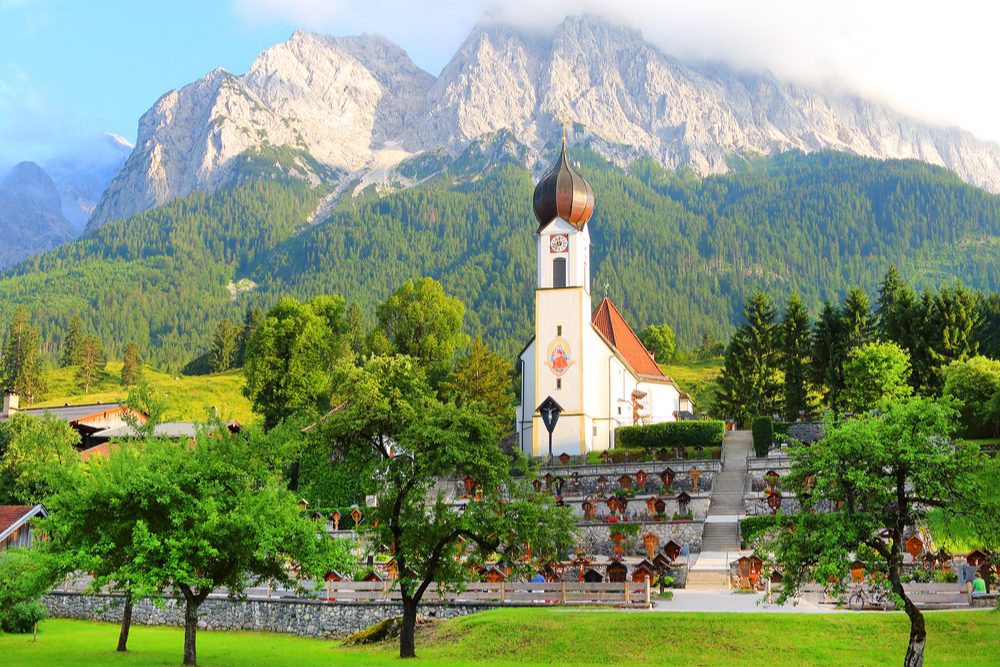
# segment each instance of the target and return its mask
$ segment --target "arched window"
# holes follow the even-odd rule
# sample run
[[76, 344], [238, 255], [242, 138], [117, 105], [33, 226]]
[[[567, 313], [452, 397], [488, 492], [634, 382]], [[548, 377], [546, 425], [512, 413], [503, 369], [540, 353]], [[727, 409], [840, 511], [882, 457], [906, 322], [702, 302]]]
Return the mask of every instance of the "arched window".
[[557, 258], [553, 260], [553, 287], [557, 288], [566, 287], [567, 275], [566, 258]]

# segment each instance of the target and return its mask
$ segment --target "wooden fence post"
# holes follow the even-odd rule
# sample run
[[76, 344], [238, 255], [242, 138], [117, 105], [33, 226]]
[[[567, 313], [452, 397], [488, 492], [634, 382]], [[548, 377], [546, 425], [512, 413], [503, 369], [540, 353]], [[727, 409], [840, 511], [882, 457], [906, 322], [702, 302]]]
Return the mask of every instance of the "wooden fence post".
[[624, 600], [627, 605], [631, 602], [630, 587], [630, 582], [626, 580], [624, 590]]
[[499, 587], [499, 600], [500, 604], [504, 604], [505, 600], [505, 583], [501, 580]]
[[385, 600], [389, 600], [389, 584], [388, 580], [385, 580], [381, 583], [383, 583], [383, 595]]
[[567, 594], [566, 583], [564, 579], [561, 582], [561, 588], [560, 605], [566, 605], [567, 601]]
[[651, 590], [650, 592], [651, 584], [651, 579], [647, 578], [645, 582], [645, 601], [647, 608], [651, 606]]

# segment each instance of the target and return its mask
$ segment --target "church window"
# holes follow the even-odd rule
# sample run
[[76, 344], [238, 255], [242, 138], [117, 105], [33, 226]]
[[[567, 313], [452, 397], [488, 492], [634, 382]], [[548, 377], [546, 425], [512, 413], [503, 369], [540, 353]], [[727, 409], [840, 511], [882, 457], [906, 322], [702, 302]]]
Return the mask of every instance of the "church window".
[[557, 336], [562, 336], [562, 325], [557, 325]]
[[553, 260], [553, 286], [556, 288], [566, 287], [567, 275], [566, 258], [559, 257]]
[[622, 414], [622, 410], [620, 406], [618, 408], [618, 414], [620, 415]]
[[562, 385], [562, 381], [561, 379], [557, 379], [556, 382], [556, 388], [557, 390], [561, 389]]

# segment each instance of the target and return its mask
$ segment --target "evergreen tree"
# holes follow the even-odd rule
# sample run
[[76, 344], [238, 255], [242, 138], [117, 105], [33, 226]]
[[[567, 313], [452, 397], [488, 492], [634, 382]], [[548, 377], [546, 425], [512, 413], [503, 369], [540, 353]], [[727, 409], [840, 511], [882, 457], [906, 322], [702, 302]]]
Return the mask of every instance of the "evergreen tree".
[[347, 333], [348, 343], [355, 354], [359, 355], [363, 355], [366, 347], [365, 343], [367, 334], [363, 316], [360, 306], [356, 303], [351, 303], [348, 308], [346, 318], [348, 330]]
[[808, 417], [810, 413], [808, 377], [811, 351], [810, 338], [810, 324], [808, 314], [798, 294], [793, 294], [787, 304], [784, 318], [781, 328], [781, 356], [784, 375], [784, 411], [786, 419], [794, 422], [802, 411]]
[[125, 348], [121, 373], [121, 382], [122, 386], [132, 386], [138, 384], [142, 377], [142, 368], [138, 353], [138, 346], [134, 343], [128, 343]]
[[43, 363], [40, 351], [40, 336], [37, 328], [31, 325], [28, 309], [22, 305], [17, 308], [11, 321], [0, 361], [0, 379], [2, 379], [4, 388], [13, 389], [30, 402], [39, 397], [44, 390]]
[[442, 385], [444, 397], [453, 399], [458, 406], [463, 407], [478, 403], [482, 404], [482, 413], [487, 415], [497, 432], [503, 436], [511, 432], [514, 425], [514, 400], [512, 381], [513, 370], [509, 360], [488, 347], [479, 335], [472, 344], [468, 353], [459, 357], [451, 375]]
[[91, 386], [97, 379], [107, 363], [103, 347], [99, 339], [92, 335], [83, 340], [78, 361], [79, 367], [76, 374], [76, 379], [83, 390], [87, 395]]
[[222, 372], [233, 368], [237, 355], [239, 343], [240, 330], [234, 322], [228, 318], [224, 318], [216, 328], [210, 360], [210, 367], [212, 372]]
[[844, 328], [844, 320], [839, 309], [829, 301], [825, 301], [812, 333], [812, 349], [811, 362], [813, 382], [823, 390], [826, 405], [836, 413], [840, 408], [840, 400], [844, 387], [844, 364], [846, 360], [846, 352]]
[[258, 306], [249, 306], [245, 313], [243, 327], [240, 333], [239, 347], [236, 362], [236, 367], [243, 367], [245, 362], [245, 356], [247, 344], [257, 327], [264, 320], [264, 311]]
[[976, 337], [981, 355], [1000, 361], [1000, 293], [991, 292], [980, 301], [980, 314], [979, 318], [981, 322]]
[[914, 344], [913, 319], [916, 306], [916, 297], [914, 291], [903, 282], [895, 266], [891, 265], [881, 284], [877, 300], [878, 311], [876, 315], [878, 336], [884, 341], [890, 341], [911, 352]]
[[932, 351], [937, 342], [940, 330], [938, 308], [938, 304], [933, 293], [929, 290], [925, 289], [914, 305], [911, 323], [913, 339], [913, 345], [911, 349], [911, 384], [918, 393], [929, 395], [934, 395], [935, 375], [934, 370], [935, 360]]
[[83, 327], [82, 322], [78, 314], [74, 313], [71, 317], [67, 329], [66, 334], [63, 340], [62, 352], [60, 364], [63, 368], [77, 364], [79, 360], [84, 338]]
[[746, 303], [744, 313], [745, 323], [738, 328], [726, 352], [724, 368], [720, 376], [720, 404], [727, 416], [735, 418], [742, 424], [746, 424], [751, 416], [772, 414], [780, 409], [780, 383], [778, 377], [780, 363], [778, 349], [780, 335], [779, 326], [775, 323], [776, 313], [772, 301], [765, 293], [756, 290]]
[[843, 333], [846, 351], [863, 346], [873, 340], [875, 333], [875, 324], [871, 309], [871, 303], [867, 294], [862, 288], [855, 286], [848, 290], [842, 310], [842, 317], [844, 321]]

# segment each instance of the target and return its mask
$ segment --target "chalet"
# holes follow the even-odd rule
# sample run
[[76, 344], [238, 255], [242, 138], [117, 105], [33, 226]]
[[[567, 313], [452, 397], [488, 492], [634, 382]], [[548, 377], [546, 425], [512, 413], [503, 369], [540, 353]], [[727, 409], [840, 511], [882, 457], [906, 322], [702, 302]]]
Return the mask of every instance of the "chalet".
[[43, 506], [39, 504], [34, 506], [0, 505], [0, 552], [6, 548], [23, 547], [29, 547], [33, 541], [32, 530], [32, 520], [36, 517], [46, 517], [47, 513]]
[[8, 420], [18, 413], [41, 417], [47, 414], [55, 418], [64, 420], [81, 435], [80, 450], [86, 450], [107, 440], [95, 440], [95, 433], [128, 426], [129, 418], [144, 424], [148, 416], [133, 410], [121, 403], [97, 403], [21, 409], [19, 403], [19, 395], [15, 392], [9, 391], [4, 394], [0, 421]]

